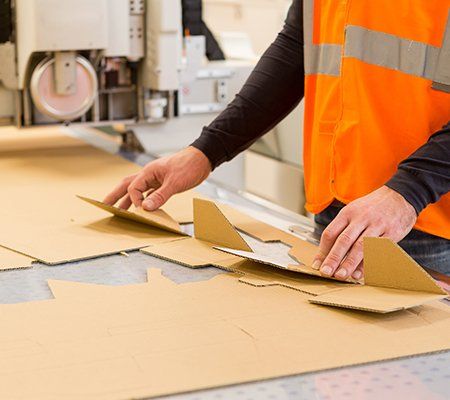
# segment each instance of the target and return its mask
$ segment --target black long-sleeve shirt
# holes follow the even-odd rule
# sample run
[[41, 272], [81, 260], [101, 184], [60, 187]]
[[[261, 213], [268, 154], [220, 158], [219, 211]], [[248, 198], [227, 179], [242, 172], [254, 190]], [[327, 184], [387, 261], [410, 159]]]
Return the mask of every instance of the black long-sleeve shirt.
[[[303, 25], [303, 0], [293, 0], [283, 29], [262, 57], [240, 92], [224, 111], [208, 126], [204, 128], [201, 135], [192, 145], [203, 152], [208, 158], [214, 168], [229, 160], [252, 145], [255, 141], [273, 128], [295, 108], [304, 96]], [[443, 195], [450, 191], [450, 123], [440, 131], [435, 133], [428, 142], [400, 164], [397, 173], [385, 184], [398, 192], [420, 213], [428, 204], [435, 202]]]

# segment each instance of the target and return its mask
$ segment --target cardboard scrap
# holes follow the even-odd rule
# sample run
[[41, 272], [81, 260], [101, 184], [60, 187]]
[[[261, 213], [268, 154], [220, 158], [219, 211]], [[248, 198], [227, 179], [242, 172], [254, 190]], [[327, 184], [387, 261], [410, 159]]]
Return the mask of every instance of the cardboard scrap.
[[[148, 247], [140, 251], [195, 268], [211, 265], [241, 274], [240, 281], [257, 286], [266, 286], [279, 285], [316, 296], [310, 299], [311, 303], [382, 313], [397, 311], [447, 297], [447, 293], [437, 285], [431, 277], [395, 244], [384, 238], [368, 238], [365, 242], [365, 266], [366, 280], [365, 285], [357, 285], [335, 281], [322, 277], [317, 277], [317, 271], [305, 265], [287, 265], [278, 263], [276, 259], [252, 252], [251, 248], [232, 226], [218, 206], [211, 201], [194, 199], [194, 227], [195, 237]], [[272, 242], [275, 237], [280, 237], [278, 231], [270, 232], [269, 225], [260, 226], [253, 221], [244, 228]], [[296, 249], [300, 248], [303, 240], [286, 236], [284, 240], [293, 244]], [[252, 261], [265, 265], [266, 268], [259, 271]], [[225, 242], [234, 247], [230, 249], [222, 247]], [[280, 271], [267, 271], [271, 267], [278, 267]], [[239, 225], [239, 221], [235, 213], [234, 224]], [[287, 273], [281, 275], [281, 270]]]
[[439, 302], [388, 315], [358, 313], [348, 310], [314, 306], [308, 303], [308, 296], [277, 286], [259, 288], [239, 283], [234, 274], [223, 274], [206, 281], [177, 285], [162, 276], [158, 270], [150, 270], [147, 284], [114, 287], [58, 281], [50, 282], [54, 300], [0, 306], [0, 399], [62, 400], [77, 399], [116, 400], [154, 397], [365, 363], [445, 350], [450, 348], [450, 308]]
[[[24, 254], [48, 264], [55, 264], [136, 249], [162, 242], [179, 239], [181, 235], [114, 217], [109, 217], [100, 210], [84, 203], [75, 197], [77, 193], [87, 193], [94, 198], [103, 198], [123, 177], [140, 171], [138, 166], [119, 157], [107, 153], [61, 133], [58, 129], [36, 129], [18, 130], [14, 128], [0, 128], [0, 184], [5, 195], [0, 198], [0, 218], [2, 222], [0, 233], [0, 245]], [[192, 204], [173, 200], [178, 203], [171, 207], [181, 214], [192, 214]]]
[[149, 212], [141, 208], [132, 207], [131, 210], [125, 210], [118, 207], [111, 206], [99, 201], [81, 196], [76, 196], [82, 200], [108, 212], [109, 213], [119, 217], [141, 223], [167, 231], [180, 234], [185, 235], [177, 221], [176, 221], [163, 210], [158, 210], [151, 212]]
[[0, 271], [6, 270], [17, 269], [31, 268], [34, 260], [29, 257], [5, 248], [0, 246]]

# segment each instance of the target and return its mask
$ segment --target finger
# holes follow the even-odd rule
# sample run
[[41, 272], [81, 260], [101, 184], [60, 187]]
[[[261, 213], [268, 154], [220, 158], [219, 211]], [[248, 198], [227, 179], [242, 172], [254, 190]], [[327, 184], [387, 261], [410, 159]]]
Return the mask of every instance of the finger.
[[348, 226], [348, 222], [349, 222], [344, 213], [339, 213], [336, 217], [327, 227], [323, 232], [321, 236], [319, 247], [319, 253], [315, 258], [312, 267], [318, 271], [326, 257], [332, 248], [337, 238], [344, 230]]
[[135, 179], [136, 175], [132, 175], [127, 177], [122, 180], [120, 184], [115, 187], [104, 199], [103, 202], [108, 205], [113, 205], [120, 199], [127, 194], [127, 190], [130, 183]]
[[126, 210], [129, 209], [129, 208], [131, 205], [132, 204], [130, 196], [127, 194], [121, 201], [119, 204], [119, 208]]
[[351, 248], [346, 255], [345, 259], [339, 267], [335, 275], [336, 278], [345, 280], [350, 276], [354, 274], [359, 265], [362, 264], [363, 258], [363, 241], [365, 237], [379, 237], [383, 232], [375, 227], [371, 227], [364, 230], [362, 234], [359, 237], [354, 243]]
[[144, 194], [150, 189], [159, 186], [159, 183], [156, 178], [152, 170], [148, 170], [140, 173], [131, 183], [128, 188], [128, 194], [130, 197], [131, 201], [136, 207], [140, 207], [144, 198]]
[[[347, 254], [359, 237], [366, 227], [364, 223], [355, 223], [357, 222], [351, 224], [339, 235], [334, 244], [332, 248], [326, 257], [320, 269], [321, 273], [326, 276], [333, 276], [341, 263], [344, 259]], [[341, 275], [336, 277], [341, 278]]]
[[142, 204], [143, 208], [148, 211], [153, 211], [158, 209], [167, 202], [172, 195], [176, 193], [175, 187], [168, 182], [165, 182], [160, 188], [150, 193]]
[[351, 277], [358, 281], [363, 278], [364, 275], [363, 262], [361, 262], [353, 273]]

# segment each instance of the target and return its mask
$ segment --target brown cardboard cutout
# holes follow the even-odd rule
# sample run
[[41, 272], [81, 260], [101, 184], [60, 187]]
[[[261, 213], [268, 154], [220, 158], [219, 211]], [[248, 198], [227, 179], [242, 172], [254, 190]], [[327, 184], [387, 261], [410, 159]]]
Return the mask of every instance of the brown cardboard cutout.
[[207, 241], [219, 246], [230, 247], [237, 250], [252, 251], [250, 247], [224, 216], [216, 204], [208, 200], [194, 199], [194, 235], [198, 240]]
[[158, 210], [151, 212], [146, 211], [141, 208], [136, 208], [134, 207], [130, 210], [126, 210], [116, 207], [108, 205], [102, 202], [81, 196], [76, 196], [82, 200], [121, 218], [141, 223], [167, 231], [184, 235], [178, 222], [176, 221], [163, 210]]
[[[365, 238], [365, 272], [369, 275], [365, 285], [351, 285], [340, 282], [323, 284], [323, 280], [330, 281], [328, 278], [318, 277], [319, 273], [308, 266], [296, 266], [280, 264], [273, 259], [253, 252], [219, 247], [221, 243], [230, 243], [237, 248], [242, 246], [243, 239], [232, 227], [217, 205], [207, 200], [194, 200], [194, 228], [196, 237], [149, 247], [141, 250], [145, 253], [149, 254], [195, 268], [210, 265], [243, 274], [239, 281], [257, 286], [265, 286], [280, 285], [317, 296], [310, 299], [311, 303], [382, 313], [386, 313], [409, 308], [431, 301], [445, 298], [448, 294], [436, 284], [431, 277], [396, 245], [384, 238]], [[253, 220], [251, 225], [247, 224], [245, 230], [254, 232], [263, 232], [264, 239], [279, 237], [279, 232], [270, 233], [268, 224], [261, 228]], [[286, 271], [285, 275], [280, 274], [263, 272], [258, 276], [257, 270], [251, 262], [247, 264], [241, 260], [255, 261], [269, 267], [273, 266]], [[294, 244], [296, 248], [301, 247], [303, 241], [286, 237], [285, 240]], [[316, 278], [299, 278], [295, 273], [307, 274]], [[239, 214], [234, 214], [234, 225], [240, 225]], [[247, 267], [252, 265], [253, 270], [249, 272]], [[382, 253], [384, 258], [379, 258]]]
[[[135, 173], [139, 170], [138, 166], [123, 159], [92, 147], [79, 140], [65, 136], [57, 129], [17, 130], [13, 128], [0, 128], [0, 184], [5, 195], [0, 198], [0, 218], [2, 225], [0, 232], [0, 245], [14, 250], [49, 264], [55, 264], [145, 247], [157, 243], [178, 239], [180, 235], [166, 232], [140, 224], [106, 216], [103, 211], [84, 203], [74, 196], [79, 193], [86, 193], [95, 198], [102, 198], [125, 176]], [[192, 204], [184, 206], [192, 213]]]
[[113, 287], [66, 282], [50, 282], [56, 300], [0, 306], [0, 399], [61, 400], [77, 399], [116, 400], [153, 397], [260, 380], [445, 350], [450, 347], [450, 308], [438, 302], [409, 311], [403, 311], [387, 316], [314, 306], [308, 303], [306, 295], [277, 286], [259, 288], [239, 283], [234, 274], [224, 274], [207, 281], [177, 285], [165, 278], [156, 270], [150, 270], [148, 284]]

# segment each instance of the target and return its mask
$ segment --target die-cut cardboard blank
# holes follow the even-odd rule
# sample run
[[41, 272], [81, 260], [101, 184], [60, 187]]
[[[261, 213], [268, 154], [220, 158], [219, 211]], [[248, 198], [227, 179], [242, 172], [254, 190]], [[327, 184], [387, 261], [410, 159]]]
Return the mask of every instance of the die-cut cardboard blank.
[[15, 269], [19, 269], [30, 268], [34, 260], [31, 258], [8, 249], [0, 247], [0, 271], [4, 270]]
[[[340, 282], [324, 284], [325, 278], [316, 278], [317, 271], [307, 266], [290, 266], [278, 264], [271, 259], [252, 252], [251, 248], [233, 227], [221, 210], [220, 206], [208, 200], [194, 199], [194, 227], [195, 237], [148, 247], [140, 251], [148, 254], [195, 268], [211, 265], [242, 274], [240, 282], [261, 286], [279, 285], [314, 295], [310, 300], [311, 303], [381, 313], [387, 313], [409, 308], [440, 299], [446, 298], [448, 294], [436, 284], [434, 280], [397, 245], [385, 238], [366, 238], [364, 245], [364, 258], [367, 277], [365, 285], [351, 285]], [[266, 266], [265, 272], [258, 272], [251, 261], [256, 261]], [[272, 266], [287, 272], [284, 276], [279, 272], [277, 277], [275, 271], [267, 273], [267, 268]], [[299, 239], [288, 239], [296, 249], [305, 243]], [[266, 238], [270, 235], [274, 237], [271, 233], [268, 225], [264, 227]], [[252, 222], [251, 229], [255, 231], [260, 229], [257, 222]], [[226, 242], [231, 248], [226, 249], [222, 247]], [[239, 221], [236, 214], [234, 224], [238, 225]], [[300, 278], [302, 274], [310, 275], [308, 278]], [[248, 266], [253, 266], [252, 271], [248, 271]], [[242, 263], [245, 259], [249, 263]], [[297, 273], [298, 279], [293, 275]]]
[[[0, 245], [14, 250], [49, 264], [55, 264], [140, 248], [153, 244], [178, 239], [179, 235], [115, 217], [76, 198], [78, 193], [85, 193], [94, 198], [102, 198], [126, 176], [137, 172], [140, 167], [117, 156], [112, 155], [88, 145], [81, 141], [64, 135], [56, 129], [17, 130], [13, 128], [0, 128], [0, 183], [3, 195], [0, 199], [0, 218], [2, 225], [0, 232]], [[179, 210], [179, 214], [192, 214], [192, 204], [175, 200], [176, 206], [171, 207]]]
[[177, 285], [165, 278], [156, 270], [150, 270], [148, 284], [112, 287], [57, 281], [49, 282], [56, 300], [0, 306], [0, 398], [29, 400], [116, 399], [146, 398], [234, 384], [444, 350], [450, 348], [450, 308], [440, 302], [388, 315], [372, 314], [318, 306], [308, 303], [307, 296], [278, 286], [258, 288], [240, 283], [234, 274], [224, 274], [207, 281]]

